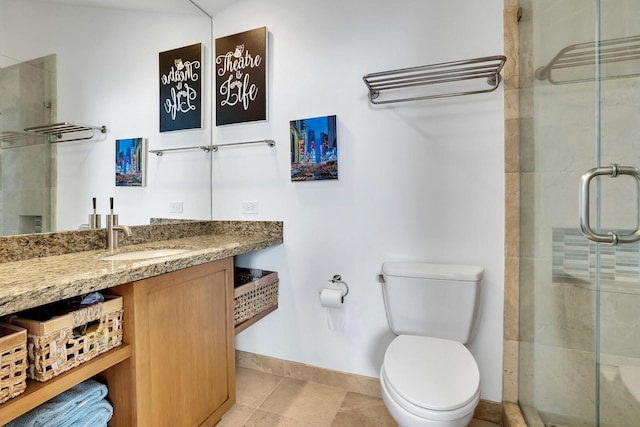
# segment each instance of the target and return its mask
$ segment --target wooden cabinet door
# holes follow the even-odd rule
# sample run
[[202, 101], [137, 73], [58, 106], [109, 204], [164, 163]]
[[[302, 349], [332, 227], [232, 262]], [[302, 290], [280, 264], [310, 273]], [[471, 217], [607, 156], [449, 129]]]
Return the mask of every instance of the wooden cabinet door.
[[[133, 334], [127, 335], [133, 344], [133, 354], [129, 368], [134, 379], [133, 390], [135, 397], [131, 410], [135, 410], [134, 423], [140, 427], [190, 427], [215, 425], [221, 417], [235, 402], [235, 377], [233, 311], [233, 267], [232, 258], [218, 261], [131, 283], [127, 293], [132, 299], [132, 318], [128, 324], [134, 328]], [[124, 381], [122, 372], [113, 375], [110, 379], [120, 382]]]

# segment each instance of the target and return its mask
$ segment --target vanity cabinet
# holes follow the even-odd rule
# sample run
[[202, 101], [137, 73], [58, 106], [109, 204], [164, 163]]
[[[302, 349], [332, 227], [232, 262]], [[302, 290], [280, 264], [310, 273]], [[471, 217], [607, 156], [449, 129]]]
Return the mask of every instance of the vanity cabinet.
[[124, 308], [124, 342], [132, 347], [130, 358], [108, 369], [101, 374], [109, 389], [109, 399], [114, 407], [114, 415], [109, 424], [113, 427], [174, 427], [213, 426], [235, 402], [235, 378], [233, 300], [233, 258], [220, 260], [112, 288], [109, 293], [123, 296]]
[[30, 381], [24, 393], [0, 405], [0, 426], [30, 410], [78, 383], [95, 376], [108, 385], [108, 398], [113, 406], [114, 412], [109, 427], [177, 427], [214, 426], [235, 402], [235, 374], [233, 257], [200, 265], [109, 288], [105, 293], [123, 296], [123, 344], [46, 382]]

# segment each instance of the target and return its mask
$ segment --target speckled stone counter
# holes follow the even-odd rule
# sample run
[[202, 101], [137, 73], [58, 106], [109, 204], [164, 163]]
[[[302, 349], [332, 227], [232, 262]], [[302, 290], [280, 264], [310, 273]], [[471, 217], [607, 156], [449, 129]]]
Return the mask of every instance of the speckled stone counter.
[[[251, 221], [195, 221], [180, 223], [132, 227], [133, 237], [121, 239], [121, 248], [111, 254], [105, 248], [105, 229], [6, 237], [0, 238], [0, 315], [5, 315], [83, 294], [225, 258], [283, 243], [283, 224], [279, 222]], [[101, 258], [117, 253], [168, 248], [188, 249], [185, 253], [157, 258], [117, 261], [106, 261]]]

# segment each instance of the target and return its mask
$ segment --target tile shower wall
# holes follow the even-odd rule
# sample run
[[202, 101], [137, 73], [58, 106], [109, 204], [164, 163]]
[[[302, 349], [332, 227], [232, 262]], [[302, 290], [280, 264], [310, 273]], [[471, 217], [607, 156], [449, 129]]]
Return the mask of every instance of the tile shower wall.
[[[581, 279], [591, 282], [596, 279], [596, 243], [585, 238], [579, 230], [568, 228], [557, 228], [553, 227], [552, 232], [553, 282], [561, 282], [574, 279]], [[629, 287], [629, 292], [636, 288], [640, 293], [640, 286], [636, 286], [640, 279], [640, 243], [635, 243], [615, 246], [600, 245], [600, 279], [610, 286], [616, 286], [612, 282], [618, 282], [618, 290], [624, 290], [622, 282], [632, 282], [636, 284]]]
[[26, 127], [48, 124], [55, 118], [55, 55], [4, 67], [0, 76], [0, 85], [2, 92], [0, 99], [0, 107], [2, 114], [0, 145], [0, 189], [0, 235], [21, 234], [47, 231], [51, 231], [51, 224], [55, 224], [55, 211], [52, 207], [52, 192], [55, 193], [55, 167], [52, 162], [52, 156], [55, 156], [55, 146], [49, 144], [45, 137], [36, 135], [18, 134]]

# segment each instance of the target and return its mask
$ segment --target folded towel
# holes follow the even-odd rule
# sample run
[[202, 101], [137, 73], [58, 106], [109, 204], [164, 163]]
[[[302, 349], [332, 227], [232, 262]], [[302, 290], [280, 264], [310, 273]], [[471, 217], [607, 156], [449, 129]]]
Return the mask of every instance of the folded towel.
[[94, 404], [104, 399], [107, 394], [107, 387], [99, 382], [92, 380], [87, 380], [75, 386], [6, 424], [4, 427], [61, 427], [69, 425], [65, 421], [68, 421], [72, 415], [79, 412], [83, 413]]
[[111, 418], [113, 414], [113, 409], [110, 403], [104, 399], [83, 408], [83, 410], [75, 412], [74, 415], [64, 420], [63, 427], [107, 427], [107, 423]]

